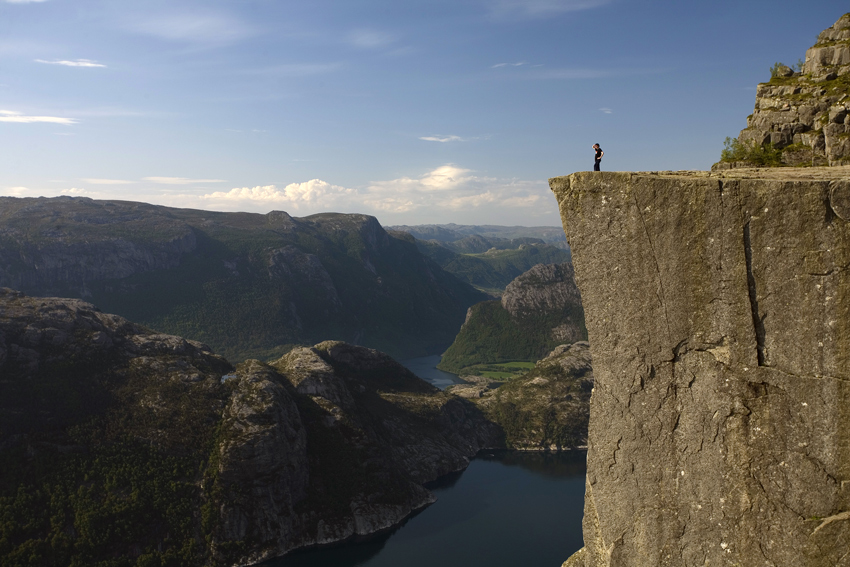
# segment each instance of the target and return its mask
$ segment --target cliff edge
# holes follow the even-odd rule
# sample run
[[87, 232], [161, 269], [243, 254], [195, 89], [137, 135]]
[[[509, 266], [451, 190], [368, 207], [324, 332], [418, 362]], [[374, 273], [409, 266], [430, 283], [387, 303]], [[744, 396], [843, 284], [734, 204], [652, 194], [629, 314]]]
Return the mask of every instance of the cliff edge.
[[[721, 172], [585, 173], [550, 179], [573, 255], [577, 283], [582, 296], [594, 368], [595, 387], [591, 401], [583, 560], [585, 566], [673, 566], [714, 565], [850, 566], [850, 217], [850, 167], [796, 169], [738, 169]], [[582, 565], [581, 555], [570, 560]]]

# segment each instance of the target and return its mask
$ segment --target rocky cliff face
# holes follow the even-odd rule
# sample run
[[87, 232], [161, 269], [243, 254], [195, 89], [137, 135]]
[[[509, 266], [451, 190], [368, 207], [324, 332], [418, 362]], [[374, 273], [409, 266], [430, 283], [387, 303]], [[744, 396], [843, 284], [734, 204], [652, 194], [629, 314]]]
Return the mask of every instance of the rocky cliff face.
[[484, 378], [465, 376], [469, 383], [450, 386], [447, 391], [470, 399], [480, 407], [490, 419], [503, 428], [507, 447], [520, 450], [563, 450], [580, 448], [586, 446], [589, 405], [593, 383], [593, 376], [589, 346], [585, 340], [569, 345], [561, 345], [535, 364], [534, 368], [523, 376], [514, 378], [503, 384], [495, 383]]
[[492, 301], [482, 302], [469, 309], [465, 321], [453, 343], [444, 354], [439, 368], [458, 373], [473, 365], [511, 361], [535, 361], [543, 357], [558, 345], [584, 340], [586, 336], [581, 298], [575, 283], [572, 265], [568, 262], [559, 264], [538, 264], [516, 278], [508, 285], [500, 302]]
[[573, 254], [577, 282], [582, 293], [596, 382], [591, 405], [583, 554], [571, 561], [589, 566], [678, 566], [711, 565], [850, 566], [850, 328], [850, 167], [805, 170], [734, 170], [724, 173], [579, 173], [550, 180]]
[[434, 498], [421, 484], [465, 467], [479, 448], [501, 446], [501, 431], [468, 401], [442, 392], [416, 377], [384, 353], [335, 341], [296, 349], [271, 365], [249, 360], [235, 368], [204, 345], [175, 336], [158, 334], [79, 300], [31, 297], [0, 287], [0, 517], [0, 555], [11, 564], [44, 563], [122, 565], [125, 558], [144, 564], [202, 565], [244, 565], [277, 556], [297, 547], [333, 542], [390, 528]]
[[325, 214], [296, 219], [278, 210], [265, 215], [187, 210], [121, 201], [97, 201], [85, 198], [23, 199], [4, 197], [0, 199], [0, 284], [33, 295], [83, 298], [104, 309], [161, 330], [202, 341], [236, 362], [248, 357], [272, 359], [287, 349], [282, 345], [311, 344], [331, 338], [367, 345], [401, 356], [417, 356], [442, 350], [451, 342], [469, 306], [488, 297], [460, 281], [417, 252], [415, 245], [387, 234], [373, 216]]
[[[796, 72], [786, 66], [780, 67], [769, 82], [758, 85], [755, 108], [738, 140], [746, 145], [771, 143], [774, 147], [783, 149], [782, 161], [789, 165], [850, 165], [850, 80], [850, 14], [845, 14], [831, 27], [821, 33], [816, 44], [806, 52], [805, 62], [800, 71]], [[729, 167], [721, 162], [721, 167]]]

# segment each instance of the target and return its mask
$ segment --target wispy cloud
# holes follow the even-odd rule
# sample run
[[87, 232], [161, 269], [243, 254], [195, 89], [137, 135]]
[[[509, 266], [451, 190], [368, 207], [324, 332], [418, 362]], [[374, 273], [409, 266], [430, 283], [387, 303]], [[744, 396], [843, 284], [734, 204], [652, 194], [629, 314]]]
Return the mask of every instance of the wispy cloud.
[[613, 0], [490, 0], [490, 6], [491, 16], [498, 19], [503, 19], [519, 17], [531, 18], [551, 16], [556, 14], [597, 8], [608, 4]]
[[84, 178], [80, 180], [88, 184], [99, 185], [122, 185], [135, 183], [134, 181], [113, 179], [93, 178]]
[[419, 137], [420, 140], [443, 143], [461, 141], [467, 141], [468, 139], [459, 136], [453, 135], [446, 136], [427, 136]]
[[48, 116], [34, 116], [24, 115], [19, 112], [4, 110], [0, 110], [0, 122], [19, 123], [53, 123], [67, 125], [71, 125], [77, 123], [77, 120], [69, 118]]
[[499, 63], [491, 66], [491, 68], [509, 67], [517, 67], [521, 66], [528, 65], [528, 63], [524, 61], [520, 61], [522, 62], [510, 63]]
[[359, 48], [374, 49], [384, 47], [395, 42], [397, 38], [394, 35], [384, 32], [366, 29], [360, 29], [350, 32], [347, 38], [349, 43]]
[[598, 110], [606, 114], [612, 114], [613, 112], [613, 110], [609, 108], [605, 107], [601, 108]]
[[246, 74], [251, 75], [261, 75], [273, 77], [296, 77], [330, 73], [340, 68], [342, 64], [334, 62], [335, 63], [301, 63], [285, 64], [253, 69], [249, 69], [242, 71]]
[[50, 60], [36, 59], [35, 61], [40, 63], [73, 67], [103, 68], [106, 68], [105, 64], [98, 63], [92, 60], [85, 59], [67, 60]]
[[142, 180], [159, 184], [176, 185], [187, 185], [209, 183], [215, 183], [226, 182], [226, 180], [218, 179], [195, 179], [179, 177], [146, 177]]
[[257, 30], [235, 17], [225, 14], [212, 12], [194, 11], [181, 13], [171, 13], [157, 17], [150, 17], [133, 23], [128, 26], [135, 31], [170, 41], [211, 45], [232, 43], [256, 34]]
[[46, 1], [44, 0], [5, 0], [6, 3], [22, 4], [31, 3], [38, 3]]

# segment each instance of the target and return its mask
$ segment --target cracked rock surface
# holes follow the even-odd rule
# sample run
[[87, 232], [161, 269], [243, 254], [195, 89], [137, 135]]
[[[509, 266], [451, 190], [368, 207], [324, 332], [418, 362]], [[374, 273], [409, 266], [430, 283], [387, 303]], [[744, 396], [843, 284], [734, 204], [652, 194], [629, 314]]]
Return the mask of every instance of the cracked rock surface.
[[549, 180], [557, 197], [583, 301], [594, 366], [595, 387], [591, 401], [583, 555], [570, 561], [588, 566], [850, 566], [850, 228], [846, 208], [850, 181], [845, 167], [790, 171], [736, 170], [727, 172], [579, 173]]

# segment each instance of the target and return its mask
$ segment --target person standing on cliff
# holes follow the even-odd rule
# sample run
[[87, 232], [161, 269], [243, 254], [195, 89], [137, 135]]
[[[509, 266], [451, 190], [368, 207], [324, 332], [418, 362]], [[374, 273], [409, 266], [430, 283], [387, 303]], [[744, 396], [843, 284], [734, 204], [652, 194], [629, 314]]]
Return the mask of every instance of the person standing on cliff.
[[600, 163], [604, 153], [598, 143], [592, 146], [595, 151], [594, 171], [600, 171]]

